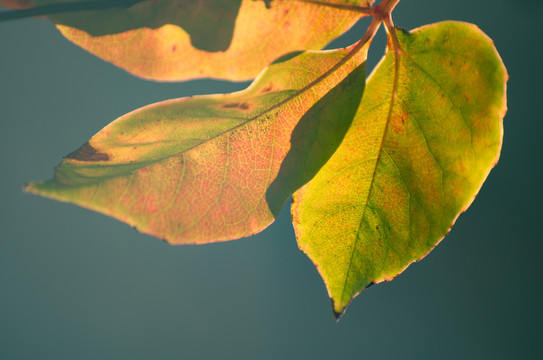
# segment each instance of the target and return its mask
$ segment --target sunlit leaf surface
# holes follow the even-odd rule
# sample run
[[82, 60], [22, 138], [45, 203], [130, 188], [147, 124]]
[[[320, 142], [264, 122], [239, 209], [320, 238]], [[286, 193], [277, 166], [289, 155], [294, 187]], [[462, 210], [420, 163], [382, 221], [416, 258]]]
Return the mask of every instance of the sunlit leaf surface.
[[502, 120], [506, 110], [505, 97], [506, 71], [491, 41], [476, 26], [463, 23], [448, 22], [422, 27], [410, 33], [397, 31], [401, 49], [398, 65], [398, 77], [395, 85], [395, 56], [390, 44], [386, 56], [369, 79], [364, 97], [351, 127], [337, 151], [314, 179], [295, 194], [292, 212], [299, 247], [312, 259], [325, 282], [336, 314], [340, 315], [353, 297], [369, 285], [392, 279], [411, 263], [425, 256], [447, 233], [459, 214], [470, 205], [490, 170], [498, 160], [502, 138]]
[[302, 52], [285, 57], [265, 70], [247, 90], [233, 94], [193, 97], [157, 103], [125, 115], [104, 128], [79, 149], [68, 155], [56, 169], [54, 179], [46, 182], [28, 184], [26, 190], [43, 196], [74, 203], [109, 215], [136, 227], [139, 231], [165, 239], [173, 244], [200, 243], [233, 239], [254, 234], [270, 224], [291, 194], [312, 178], [337, 148], [350, 125], [361, 100], [365, 82], [365, 63], [367, 48], [359, 43], [349, 48], [330, 51]]
[[[153, 80], [174, 81], [205, 77], [222, 78], [232, 80], [245, 80], [254, 78], [260, 71], [278, 57], [292, 51], [308, 49], [318, 50], [351, 27], [362, 14], [297, 0], [160, 0], [128, 1], [123, 3], [136, 3], [131, 6], [114, 8], [107, 10], [62, 13], [49, 16], [64, 36], [91, 53], [122, 68], [135, 75]], [[321, 3], [369, 6], [373, 0], [325, 0]], [[62, 2], [59, 0], [33, 0], [34, 4], [41, 5]], [[13, 6], [13, 1], [5, 4]], [[29, 2], [15, 1], [21, 4]]]

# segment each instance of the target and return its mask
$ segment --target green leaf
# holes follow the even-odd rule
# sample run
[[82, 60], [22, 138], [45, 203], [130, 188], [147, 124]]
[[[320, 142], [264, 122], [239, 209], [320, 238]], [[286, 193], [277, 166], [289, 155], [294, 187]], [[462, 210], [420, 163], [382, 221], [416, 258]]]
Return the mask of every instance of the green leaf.
[[312, 178], [336, 150], [350, 125], [360, 102], [365, 84], [365, 62], [368, 46], [360, 42], [348, 48], [331, 51], [303, 52], [273, 64], [262, 73], [248, 89], [234, 94], [193, 97], [167, 101], [148, 106], [121, 117], [104, 128], [79, 149], [68, 155], [56, 169], [54, 179], [46, 182], [28, 184], [26, 191], [82, 206], [109, 215], [136, 227], [140, 231], [166, 240], [173, 244], [200, 243], [233, 239], [257, 233], [270, 224], [291, 194]]
[[499, 156], [502, 138], [502, 120], [506, 111], [505, 86], [507, 75], [503, 64], [491, 40], [474, 25], [455, 22], [446, 22], [420, 28], [409, 33], [398, 31], [397, 38], [401, 49], [396, 59], [390, 40], [388, 52], [368, 81], [363, 100], [353, 122], [340, 147], [315, 178], [295, 194], [292, 211], [294, 225], [299, 246], [315, 264], [326, 285], [336, 316], [340, 316], [352, 299], [367, 286], [392, 279], [413, 262], [425, 256], [444, 237], [459, 215], [470, 205]]
[[[310, 1], [284, 0], [267, 1], [239, 0], [143, 0], [129, 7], [120, 7], [96, 11], [83, 11], [54, 14], [49, 16], [64, 36], [91, 53], [122, 68], [135, 75], [145, 78], [164, 81], [175, 81], [206, 77], [221, 78], [238, 81], [252, 79], [266, 66], [283, 54], [304, 49], [320, 49], [347, 30], [363, 15], [359, 12], [325, 6], [326, 4], [343, 5], [369, 6], [374, 0], [324, 0], [317, 4]], [[32, 0], [35, 4], [40, 5], [63, 2], [59, 0]], [[116, 3], [132, 3], [120, 0]]]

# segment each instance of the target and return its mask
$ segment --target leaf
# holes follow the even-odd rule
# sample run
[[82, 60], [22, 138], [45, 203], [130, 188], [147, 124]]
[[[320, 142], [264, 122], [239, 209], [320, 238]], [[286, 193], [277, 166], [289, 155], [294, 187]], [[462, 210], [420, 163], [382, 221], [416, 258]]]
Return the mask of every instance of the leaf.
[[[283, 54], [302, 49], [320, 49], [347, 30], [364, 14], [358, 12], [324, 6], [330, 4], [369, 6], [374, 0], [325, 0], [316, 5], [310, 1], [284, 0], [267, 1], [241, 0], [147, 0], [138, 2], [127, 8], [118, 7], [106, 10], [61, 13], [49, 16], [64, 36], [91, 53], [122, 68], [135, 75], [145, 78], [164, 81], [175, 81], [206, 77], [221, 78], [238, 81], [252, 79], [266, 66]], [[34, 4], [41, 5], [60, 2], [58, 0], [34, 0]], [[125, 3], [130, 1], [122, 0], [116, 2]]]
[[[151, 31], [161, 28], [169, 23], [179, 29], [183, 29], [190, 38], [188, 45], [198, 49], [213, 52], [227, 50], [231, 42], [236, 21], [242, 0], [162, 0], [158, 1], [146, 0], [110, 0], [109, 3], [119, 3], [118, 7], [94, 11], [83, 11], [63, 13], [49, 15], [48, 18], [56, 24], [78, 29], [86, 33], [93, 38], [108, 35], [118, 34], [137, 29], [145, 28]], [[61, 3], [57, 0], [33, 0], [35, 4], [40, 5]], [[82, 2], [87, 0], [78, 0]]]
[[43, 183], [32, 183], [25, 187], [27, 191], [101, 212], [134, 226], [140, 231], [164, 239], [173, 244], [200, 243], [228, 240], [257, 233], [269, 225], [292, 193], [312, 178], [338, 147], [351, 122], [361, 100], [365, 82], [365, 64], [367, 46], [361, 42], [346, 49], [292, 54], [273, 64], [262, 73], [248, 89], [234, 94], [193, 97], [167, 101], [148, 106], [121, 117], [104, 128], [79, 149], [68, 155], [56, 169], [54, 179]]
[[502, 120], [506, 111], [505, 86], [507, 74], [491, 40], [474, 25], [455, 22], [445, 22], [420, 28], [409, 33], [399, 31], [397, 35], [401, 51], [398, 58], [397, 79], [395, 84], [395, 57], [390, 44], [388, 52], [368, 81], [364, 97], [351, 127], [337, 151], [313, 180], [295, 193], [292, 210], [293, 221], [299, 246], [315, 264], [326, 285], [336, 316], [340, 316], [352, 299], [367, 286], [392, 279], [413, 262], [424, 257], [446, 234], [460, 213], [470, 205], [490, 170], [498, 160], [502, 138]]

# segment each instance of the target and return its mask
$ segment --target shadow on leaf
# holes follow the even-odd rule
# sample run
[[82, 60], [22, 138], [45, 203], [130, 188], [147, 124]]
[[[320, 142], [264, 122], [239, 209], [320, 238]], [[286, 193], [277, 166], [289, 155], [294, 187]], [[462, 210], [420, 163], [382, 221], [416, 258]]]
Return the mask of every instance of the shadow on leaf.
[[277, 176], [266, 192], [266, 200], [273, 215], [277, 216], [287, 199], [298, 189], [311, 180], [329, 159], [339, 146], [351, 124], [357, 111], [363, 95], [365, 84], [365, 62], [351, 72], [346, 78], [323, 97], [310, 109], [305, 113], [293, 131], [290, 143], [291, 147], [284, 160]]

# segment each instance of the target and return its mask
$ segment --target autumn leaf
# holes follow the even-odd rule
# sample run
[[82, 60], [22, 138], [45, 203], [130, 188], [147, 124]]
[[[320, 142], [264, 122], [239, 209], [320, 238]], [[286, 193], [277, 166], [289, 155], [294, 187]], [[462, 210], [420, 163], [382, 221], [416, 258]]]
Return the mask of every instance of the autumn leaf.
[[300, 187], [312, 178], [337, 148], [350, 125], [360, 102], [365, 84], [365, 64], [368, 42], [362, 41], [348, 48], [331, 51], [311, 51], [291, 54], [270, 65], [245, 91], [224, 95], [202, 96], [167, 101], [148, 106], [121, 117], [104, 128], [79, 149], [68, 155], [56, 169], [54, 179], [46, 182], [28, 184], [26, 191], [63, 201], [71, 202], [116, 218], [136, 227], [140, 231], [166, 240], [173, 244], [194, 243], [228, 240], [250, 235], [260, 231], [272, 222], [287, 199]]
[[[220, 78], [238, 81], [252, 79], [266, 66], [285, 53], [307, 49], [320, 49], [347, 30], [364, 14], [346, 9], [341, 9], [325, 5], [338, 5], [366, 7], [372, 4], [374, 0], [326, 0], [313, 2], [309, 0], [276, 0], [272, 1], [252, 0], [150, 0], [138, 1], [110, 1], [120, 5], [106, 10], [69, 12], [54, 14], [49, 16], [64, 36], [91, 53], [122, 68], [135, 75], [145, 78], [164, 81], [175, 81], [206, 77]], [[62, 2], [58, 0], [32, 0], [37, 5], [41, 5]], [[132, 6], [120, 6], [127, 3]]]
[[[184, 0], [162, 0], [158, 1], [146, 0], [111, 0], [103, 2], [105, 8], [94, 11], [63, 12], [47, 16], [55, 24], [80, 30], [94, 38], [106, 35], [117, 35], [128, 31], [145, 28], [151, 31], [158, 29], [168, 24], [184, 30], [190, 39], [190, 45], [194, 48], [210, 52], [221, 51], [228, 49], [232, 39], [235, 24], [242, 0], [200, 0], [196, 1]], [[36, 5], [61, 4], [59, 0], [32, 0]], [[86, 0], [79, 0], [80, 4]], [[107, 8], [108, 3], [112, 4]]]
[[292, 210], [293, 221], [299, 246], [315, 264], [325, 283], [337, 316], [341, 315], [354, 296], [369, 285], [392, 279], [413, 262], [425, 256], [444, 237], [459, 215], [470, 205], [490, 170], [498, 160], [502, 138], [502, 120], [506, 111], [505, 86], [507, 74], [492, 41], [474, 25], [455, 22], [446, 22], [420, 28], [409, 33], [397, 30], [398, 53], [396, 57], [390, 40], [388, 52], [368, 81], [365, 93], [352, 125], [337, 151], [314, 179], [295, 194]]

